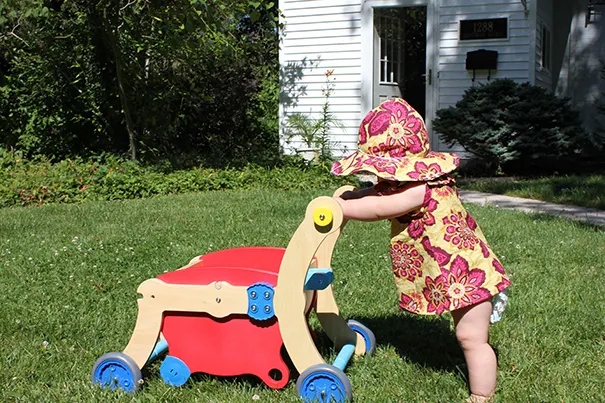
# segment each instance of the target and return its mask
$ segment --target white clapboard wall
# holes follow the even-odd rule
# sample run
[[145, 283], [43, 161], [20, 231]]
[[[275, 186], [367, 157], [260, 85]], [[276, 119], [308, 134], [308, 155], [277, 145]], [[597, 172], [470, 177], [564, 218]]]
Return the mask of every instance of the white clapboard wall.
[[[331, 134], [335, 144], [335, 155], [346, 154], [356, 149], [358, 128], [364, 113], [361, 99], [362, 63], [371, 63], [371, 60], [362, 60], [362, 0], [281, 0], [280, 5], [286, 27], [280, 43], [281, 83], [280, 112], [280, 129], [282, 134], [287, 117], [298, 112], [318, 117], [325, 99], [322, 95], [326, 80], [325, 71], [333, 70], [332, 78], [335, 86], [335, 92], [330, 99], [330, 109], [343, 124], [345, 129], [337, 129]], [[436, 109], [453, 106], [470, 86], [486, 81], [486, 74], [477, 74], [473, 84], [472, 73], [465, 70], [466, 53], [481, 48], [498, 51], [498, 70], [491, 73], [491, 79], [507, 77], [522, 82], [534, 80], [535, 73], [529, 66], [537, 61], [535, 40], [537, 28], [520, 0], [436, 0], [436, 16], [433, 24], [437, 23], [439, 35], [435, 47], [437, 54], [437, 76], [434, 82], [438, 87]], [[509, 38], [500, 40], [480, 41], [459, 41], [458, 36], [460, 19], [499, 18], [504, 17], [509, 19]], [[432, 145], [434, 149], [448, 150], [444, 144]], [[526, 5], [528, 12], [532, 0], [527, 0]]]

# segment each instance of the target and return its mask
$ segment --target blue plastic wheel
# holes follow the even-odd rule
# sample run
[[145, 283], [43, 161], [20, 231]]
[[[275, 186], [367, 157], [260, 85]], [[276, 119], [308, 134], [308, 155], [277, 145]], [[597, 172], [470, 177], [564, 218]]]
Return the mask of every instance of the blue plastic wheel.
[[342, 370], [333, 366], [326, 364], [319, 364], [310, 367], [301, 374], [297, 380], [296, 387], [297, 392], [305, 403], [343, 403], [352, 401], [352, 388], [349, 380]]
[[160, 367], [160, 374], [165, 383], [170, 385], [179, 387], [185, 384], [189, 378], [191, 374], [191, 372], [187, 365], [180, 359], [176, 357], [172, 356], [167, 356], [162, 363]]
[[113, 391], [118, 388], [130, 393], [134, 393], [139, 389], [142, 379], [142, 374], [136, 363], [128, 356], [119, 352], [112, 352], [103, 355], [94, 364], [92, 370], [92, 382], [99, 385], [103, 388], [109, 388]]
[[350, 320], [346, 322], [350, 328], [354, 331], [362, 336], [365, 342], [366, 348], [366, 354], [371, 355], [375, 353], [376, 347], [376, 338], [374, 334], [371, 330], [361, 323], [355, 320]]

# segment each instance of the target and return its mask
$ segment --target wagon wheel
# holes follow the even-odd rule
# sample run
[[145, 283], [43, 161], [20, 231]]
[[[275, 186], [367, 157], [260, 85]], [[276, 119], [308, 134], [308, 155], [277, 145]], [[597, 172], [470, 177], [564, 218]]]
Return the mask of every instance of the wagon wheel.
[[92, 371], [92, 380], [94, 384], [98, 384], [103, 388], [110, 388], [112, 391], [119, 388], [127, 392], [135, 393], [139, 388], [142, 380], [142, 375], [140, 369], [131, 357], [119, 352], [110, 352], [100, 357], [93, 366]]
[[352, 387], [348, 378], [342, 370], [333, 366], [325, 364], [319, 364], [311, 367], [304, 371], [299, 377], [296, 383], [296, 390], [305, 403], [339, 403], [350, 402], [352, 399]]

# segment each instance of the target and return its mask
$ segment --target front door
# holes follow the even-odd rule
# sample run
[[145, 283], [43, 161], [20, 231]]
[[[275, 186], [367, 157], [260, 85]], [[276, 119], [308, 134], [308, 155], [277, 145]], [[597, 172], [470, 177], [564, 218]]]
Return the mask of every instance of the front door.
[[403, 98], [426, 119], [427, 109], [427, 94], [432, 83], [431, 68], [427, 75], [427, 5], [415, 5], [413, 6], [387, 7], [375, 7], [373, 20], [374, 28], [374, 106], [390, 98]]

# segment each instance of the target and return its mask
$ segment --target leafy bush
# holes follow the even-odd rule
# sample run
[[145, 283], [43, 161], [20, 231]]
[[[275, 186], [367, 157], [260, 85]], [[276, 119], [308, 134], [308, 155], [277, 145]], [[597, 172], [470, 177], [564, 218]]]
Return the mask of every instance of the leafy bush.
[[29, 156], [44, 155], [56, 162], [67, 158], [86, 157], [100, 153], [130, 154], [131, 158], [150, 163], [169, 158], [174, 166], [187, 167], [201, 163], [207, 166], [222, 167], [250, 163], [269, 164], [279, 156], [278, 120], [278, 32], [280, 28], [276, 1], [150, 1], [104, 0], [94, 1], [0, 0], [0, 147], [21, 149]]
[[[596, 105], [597, 106], [597, 110], [600, 116], [596, 117], [596, 127], [593, 135], [598, 137], [605, 138], [605, 91], [602, 91]], [[605, 86], [605, 62], [601, 70], [601, 83], [604, 88]]]
[[439, 110], [433, 123], [435, 128], [449, 145], [459, 144], [495, 171], [499, 168], [508, 174], [541, 174], [565, 171], [579, 171], [592, 161], [599, 160], [599, 151], [605, 146], [604, 142], [586, 132], [581, 126], [578, 112], [571, 108], [567, 99], [559, 98], [540, 87], [527, 83], [519, 84], [509, 79], [498, 79], [488, 84], [470, 88], [465, 93], [462, 99], [453, 107]]
[[335, 188], [347, 183], [347, 179], [334, 176], [329, 173], [329, 164], [308, 164], [296, 159], [286, 159], [281, 164], [270, 169], [255, 165], [249, 165], [241, 169], [222, 169], [200, 168], [168, 172], [152, 167], [145, 167], [132, 161], [120, 159], [109, 155], [85, 160], [80, 158], [52, 163], [47, 158], [40, 158], [33, 160], [24, 159], [22, 154], [0, 149], [0, 207], [17, 206], [32, 206], [50, 203], [72, 203], [99, 200], [120, 200], [190, 192], [252, 188], [305, 190], [314, 188], [323, 189]]

